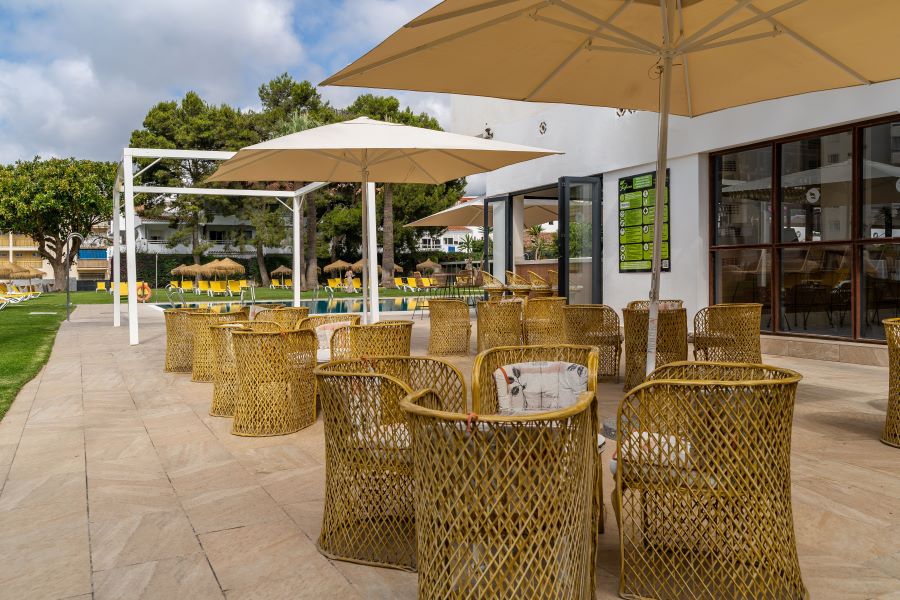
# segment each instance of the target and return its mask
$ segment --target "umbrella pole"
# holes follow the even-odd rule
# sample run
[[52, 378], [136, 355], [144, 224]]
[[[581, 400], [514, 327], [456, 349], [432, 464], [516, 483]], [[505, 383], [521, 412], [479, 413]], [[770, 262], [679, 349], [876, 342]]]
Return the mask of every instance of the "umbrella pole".
[[646, 365], [647, 376], [655, 369], [658, 327], [660, 278], [661, 274], [661, 253], [664, 211], [664, 198], [666, 187], [668, 125], [670, 108], [672, 57], [670, 53], [663, 56], [660, 86], [660, 104], [657, 165], [655, 189], [652, 265], [651, 272], [651, 284], [649, 296], [650, 304], [649, 309]]
[[362, 259], [363, 263], [362, 268], [362, 320], [363, 324], [369, 324], [368, 314], [367, 291], [368, 276], [366, 268], [368, 251], [368, 222], [367, 215], [368, 203], [367, 199], [368, 191], [368, 170], [364, 167], [362, 171], [361, 184], [361, 196], [362, 236]]
[[366, 183], [367, 187], [366, 199], [368, 204], [366, 213], [367, 219], [366, 227], [368, 228], [368, 252], [369, 258], [368, 262], [364, 264], [364, 269], [368, 267], [369, 273], [369, 286], [370, 323], [376, 323], [380, 321], [379, 292], [377, 241], [375, 195], [375, 183]]
[[[302, 271], [301, 262], [302, 258], [299, 254], [300, 241], [301, 237], [301, 210], [306, 197], [304, 194], [301, 199], [295, 194], [293, 198], [292, 213], [292, 218], [293, 232], [292, 236], [293, 250], [293, 277], [299, 277]], [[293, 292], [293, 307], [300, 307], [301, 292], [300, 287], [294, 281]], [[284, 287], [282, 276], [282, 288]]]

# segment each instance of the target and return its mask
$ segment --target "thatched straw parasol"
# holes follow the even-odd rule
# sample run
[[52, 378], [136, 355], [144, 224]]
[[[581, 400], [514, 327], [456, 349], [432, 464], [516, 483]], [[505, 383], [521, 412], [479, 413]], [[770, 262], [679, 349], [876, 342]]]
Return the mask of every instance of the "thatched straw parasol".
[[[360, 260], [353, 264], [351, 267], [354, 272], [362, 272], [362, 271], [365, 266], [365, 262], [361, 259]], [[379, 264], [378, 269], [379, 274], [382, 270]]]
[[171, 270], [169, 274], [176, 276], [183, 276], [184, 274], [183, 270], [186, 268], [186, 264], [181, 264]]
[[342, 260], [338, 260], [325, 266], [323, 269], [326, 272], [341, 272], [351, 268], [352, 264]]
[[180, 275], [189, 277], [193, 277], [204, 276], [205, 272], [204, 265], [198, 265], [195, 264], [191, 265], [186, 265], [182, 267]]
[[416, 265], [419, 270], [425, 271], [429, 271], [433, 272], [441, 270], [441, 265], [435, 262], [430, 259]]
[[226, 275], [235, 274], [244, 274], [246, 271], [245, 267], [241, 264], [229, 258], [226, 258], [219, 260], [219, 264], [216, 268], [218, 272]]
[[8, 260], [0, 261], [0, 277], [5, 278], [19, 278], [28, 276], [28, 269]]
[[274, 275], [292, 275], [292, 269], [286, 266], [282, 265], [275, 269], [269, 274]]
[[394, 271], [397, 273], [403, 273], [404, 270], [400, 265], [394, 264]]

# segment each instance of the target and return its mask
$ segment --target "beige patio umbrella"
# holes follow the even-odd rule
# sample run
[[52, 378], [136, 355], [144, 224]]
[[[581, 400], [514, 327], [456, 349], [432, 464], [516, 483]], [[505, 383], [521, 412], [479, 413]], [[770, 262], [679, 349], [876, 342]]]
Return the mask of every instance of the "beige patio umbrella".
[[557, 153], [549, 150], [374, 120], [363, 117], [310, 129], [243, 148], [232, 158], [222, 163], [209, 181], [307, 181], [358, 182], [362, 184], [363, 242], [363, 260], [370, 256], [374, 259], [363, 272], [363, 307], [367, 317], [371, 309], [371, 322], [378, 322], [378, 288], [374, 185], [368, 182], [437, 184], [450, 180]]
[[[467, 94], [530, 101], [606, 106], [659, 112], [655, 214], [662, 214], [669, 114], [695, 116], [739, 105], [810, 92], [900, 79], [900, 39], [895, 28], [900, 19], [900, 2], [893, 0], [850, 2], [843, 0], [557, 0], [543, 2], [531, 0], [446, 0], [404, 26], [362, 57], [321, 84]], [[648, 374], [655, 366], [662, 227], [654, 227], [647, 361]]]
[[28, 274], [28, 269], [14, 262], [8, 260], [0, 261], [0, 277], [10, 279], [15, 278], [26, 277]]
[[245, 267], [239, 263], [227, 257], [219, 260], [215, 270], [219, 273], [227, 275], [238, 274], [244, 274], [246, 271]]
[[423, 262], [417, 264], [416, 267], [423, 271], [429, 271], [433, 272], [440, 271], [442, 268], [440, 264], [435, 262], [430, 259], [428, 259]]
[[[455, 226], [480, 227], [484, 225], [484, 203], [482, 198], [464, 203], [455, 205], [421, 219], [408, 223], [405, 227], [446, 227]], [[524, 202], [524, 223], [526, 227], [558, 220], [558, 200], [530, 199], [526, 198]], [[492, 226], [492, 211], [488, 211], [488, 226]]]
[[325, 266], [323, 269], [326, 272], [343, 272], [352, 267], [350, 263], [342, 260], [338, 260]]

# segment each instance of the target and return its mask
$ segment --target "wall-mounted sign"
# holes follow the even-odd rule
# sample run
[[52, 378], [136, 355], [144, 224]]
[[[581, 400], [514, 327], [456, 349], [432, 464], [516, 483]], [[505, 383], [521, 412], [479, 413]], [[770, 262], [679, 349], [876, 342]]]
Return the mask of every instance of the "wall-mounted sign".
[[[653, 227], [655, 220], [654, 210], [655, 200], [655, 172], [651, 172], [619, 179], [619, 272], [650, 272], [652, 265]], [[663, 271], [670, 271], [671, 265], [669, 243], [669, 200], [670, 174], [667, 169], [665, 189], [661, 255]]]

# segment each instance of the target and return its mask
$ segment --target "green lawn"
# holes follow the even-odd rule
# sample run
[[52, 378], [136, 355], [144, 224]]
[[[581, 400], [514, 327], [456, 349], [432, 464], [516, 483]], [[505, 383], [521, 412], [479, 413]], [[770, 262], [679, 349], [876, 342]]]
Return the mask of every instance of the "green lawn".
[[37, 374], [49, 357], [59, 325], [65, 318], [65, 293], [44, 294], [40, 297], [17, 304], [10, 304], [0, 311], [0, 420], [4, 416], [21, 388]]

